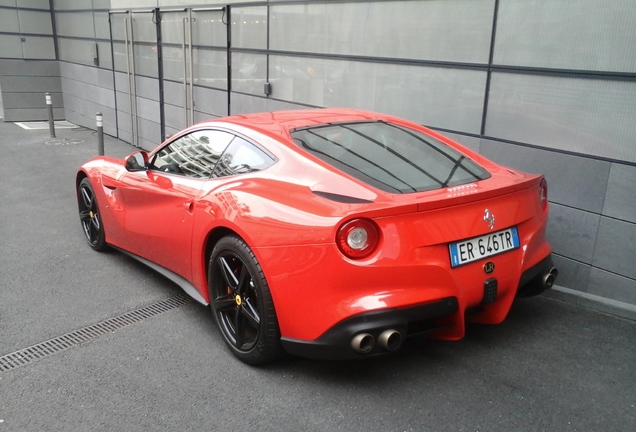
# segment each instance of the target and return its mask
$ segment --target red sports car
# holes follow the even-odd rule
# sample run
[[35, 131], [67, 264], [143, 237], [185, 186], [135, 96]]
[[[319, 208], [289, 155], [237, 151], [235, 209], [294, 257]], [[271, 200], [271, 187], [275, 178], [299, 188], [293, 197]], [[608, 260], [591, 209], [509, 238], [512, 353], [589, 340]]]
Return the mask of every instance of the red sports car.
[[496, 164], [433, 131], [397, 117], [347, 109], [314, 109], [233, 116], [200, 123], [171, 137], [152, 152], [136, 151], [124, 160], [98, 156], [80, 167], [76, 181], [81, 225], [91, 247], [99, 251], [111, 246], [127, 253], [170, 278], [204, 306], [209, 304], [225, 342], [236, 357], [250, 365], [268, 362], [285, 352], [303, 356], [333, 359], [368, 357], [393, 352], [410, 336], [425, 334], [432, 338], [455, 340], [464, 337], [466, 321], [496, 324], [504, 320], [515, 297], [535, 295], [552, 286], [557, 274], [545, 236], [548, 213], [547, 185], [543, 176], [523, 173]]

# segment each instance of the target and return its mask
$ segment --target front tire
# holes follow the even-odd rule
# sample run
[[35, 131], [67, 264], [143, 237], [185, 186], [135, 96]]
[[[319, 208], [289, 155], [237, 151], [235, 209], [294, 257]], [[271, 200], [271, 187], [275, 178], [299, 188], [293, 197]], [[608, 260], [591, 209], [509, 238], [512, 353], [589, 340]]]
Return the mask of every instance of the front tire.
[[213, 249], [208, 266], [208, 284], [211, 308], [220, 331], [226, 344], [236, 357], [247, 364], [256, 365], [267, 363], [279, 357], [283, 353], [280, 341], [280, 333], [272, 298], [263, 272], [254, 254], [243, 240], [234, 236], [228, 236], [221, 239]]
[[77, 190], [78, 207], [81, 224], [86, 238], [91, 248], [97, 251], [104, 251], [109, 248], [105, 240], [105, 234], [101, 216], [93, 188], [88, 178], [84, 178], [80, 183]]

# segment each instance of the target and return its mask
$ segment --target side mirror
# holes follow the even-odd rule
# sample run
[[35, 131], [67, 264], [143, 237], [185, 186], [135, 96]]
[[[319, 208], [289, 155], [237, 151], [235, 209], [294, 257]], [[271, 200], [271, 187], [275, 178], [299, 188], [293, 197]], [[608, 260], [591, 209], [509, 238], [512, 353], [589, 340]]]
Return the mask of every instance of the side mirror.
[[143, 151], [139, 151], [131, 154], [125, 159], [125, 167], [127, 171], [142, 171], [147, 169], [149, 160], [147, 152]]

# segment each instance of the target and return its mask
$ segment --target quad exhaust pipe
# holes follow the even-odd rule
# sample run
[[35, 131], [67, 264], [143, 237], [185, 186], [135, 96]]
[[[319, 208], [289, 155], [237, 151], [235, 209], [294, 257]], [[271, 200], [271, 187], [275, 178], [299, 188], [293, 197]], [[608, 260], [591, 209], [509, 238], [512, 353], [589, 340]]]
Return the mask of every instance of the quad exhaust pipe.
[[555, 281], [558, 274], [558, 272], [556, 268], [552, 267], [548, 272], [543, 278], [543, 285], [544, 289], [549, 289], [553, 286]]
[[[401, 346], [402, 340], [402, 335], [399, 331], [392, 329], [385, 330], [378, 336], [377, 341], [378, 345], [384, 349], [390, 351], [395, 351]], [[376, 342], [374, 336], [368, 333], [359, 333], [351, 339], [351, 346], [355, 352], [362, 354], [369, 354], [375, 346]]]
[[380, 346], [387, 350], [391, 351], [395, 351], [400, 347], [402, 340], [402, 336], [397, 330], [389, 329], [382, 332], [378, 338], [378, 342]]
[[370, 353], [373, 348], [375, 344], [375, 341], [372, 335], [367, 333], [360, 333], [353, 337], [351, 341], [351, 345], [354, 350], [355, 351], [361, 354], [366, 354]]

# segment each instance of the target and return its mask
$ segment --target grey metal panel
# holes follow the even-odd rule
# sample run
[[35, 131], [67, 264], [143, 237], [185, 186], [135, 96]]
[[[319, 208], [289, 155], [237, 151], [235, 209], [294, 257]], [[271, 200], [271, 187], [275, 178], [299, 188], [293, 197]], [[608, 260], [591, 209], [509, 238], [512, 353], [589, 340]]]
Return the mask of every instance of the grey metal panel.
[[636, 224], [622, 221], [606, 217], [602, 217], [600, 223], [594, 256], [592, 264], [596, 267], [634, 279], [636, 279], [636, 267], [635, 263], [636, 251]]
[[215, 118], [223, 117], [221, 116], [217, 116], [199, 112], [195, 110], [194, 114], [194, 118], [193, 122], [196, 123], [206, 121]]
[[484, 63], [488, 61], [495, 1], [491, 0], [430, 0], [418, 1], [350, 2], [346, 3], [332, 2], [292, 5], [271, 5], [270, 47], [276, 50], [415, 59], [477, 63]]
[[16, 0], [0, 0], [0, 5], [4, 6], [15, 7], [16, 7]]
[[270, 56], [270, 77], [273, 98], [316, 106], [345, 106], [389, 113], [433, 127], [476, 133], [480, 133], [486, 80], [486, 72], [482, 71], [433, 67], [296, 57]]
[[[104, 127], [104, 133], [111, 136], [116, 136], [117, 134], [117, 130], [115, 126], [115, 125], [105, 123], [103, 127]], [[131, 151], [132, 153], [132, 148]]]
[[[173, 128], [166, 126], [165, 132], [166, 134], [166, 138], [168, 138], [177, 133], [182, 129], [177, 128]], [[195, 119], [196, 117], [196, 111], [195, 113]], [[197, 122], [199, 121], [197, 120], [196, 120]]]
[[93, 8], [94, 9], [107, 9], [111, 8], [111, 0], [92, 0]]
[[184, 101], [184, 92], [183, 83], [177, 83], [170, 81], [163, 81], [164, 89], [164, 103], [180, 106], [182, 106]]
[[[3, 102], [5, 108], [47, 108], [45, 94], [43, 93], [23, 93], [3, 92]], [[64, 107], [62, 93], [58, 92], [51, 93], [52, 105], [55, 108], [59, 108]]]
[[499, 73], [493, 73], [491, 82], [485, 135], [551, 148], [631, 162], [636, 162], [636, 121], [636, 82]]
[[65, 94], [81, 97], [83, 93], [81, 90], [83, 83], [70, 79], [63, 77], [61, 79], [62, 84], [62, 88]]
[[68, 10], [87, 9], [87, 4], [86, 0], [54, 0], [54, 10]]
[[124, 92], [117, 91], [116, 94], [116, 100], [117, 108], [121, 115], [122, 114], [126, 114], [130, 117], [130, 99], [127, 93], [122, 93]]
[[631, 304], [636, 304], [636, 279], [625, 277], [596, 268], [592, 268], [588, 293], [612, 299]]
[[115, 72], [115, 87], [117, 91], [126, 93], [129, 92], [129, 83], [128, 76], [124, 73], [119, 72]]
[[93, 19], [95, 27], [95, 37], [99, 39], [110, 39], [110, 35], [109, 16], [108, 12], [93, 12]]
[[235, 93], [231, 93], [231, 104], [232, 114], [242, 114], [260, 112], [265, 112], [283, 110], [290, 110], [307, 108], [304, 106], [284, 101]]
[[194, 90], [195, 110], [213, 116], [222, 116], [227, 115], [227, 92], [220, 90], [198, 87], [194, 86]]
[[235, 23], [232, 29], [232, 45], [235, 47], [259, 49], [267, 49], [267, 15], [268, 11], [266, 6], [258, 6], [256, 7], [236, 7], [232, 9], [232, 18]]
[[590, 265], [581, 263], [553, 253], [552, 257], [554, 264], [558, 271], [557, 285], [583, 292], [587, 292], [590, 279], [590, 273], [592, 268]]
[[157, 146], [161, 141], [161, 131], [159, 123], [142, 118], [138, 118], [138, 131], [140, 140], [145, 140], [152, 144], [151, 149]]
[[498, 17], [494, 60], [496, 64], [537, 67], [627, 72], [636, 72], [636, 33], [633, 28], [636, 21], [636, 11], [633, 0], [614, 0], [610, 3], [594, 0], [570, 0], [530, 1], [500, 0]]
[[98, 87], [94, 86], [97, 93], [97, 104], [115, 108], [115, 96], [113, 90], [105, 88]]
[[49, 11], [44, 11], [18, 10], [18, 16], [20, 28], [20, 32], [24, 34], [35, 34], [52, 35], [53, 33], [52, 29], [51, 14]]
[[20, 31], [19, 23], [18, 18], [18, 14], [17, 10], [7, 9], [2, 9], [0, 12], [0, 28], [3, 32], [12, 33], [19, 33]]
[[50, 9], [50, 5], [49, 0], [19, 0], [19, 6], [23, 8], [43, 9], [48, 10]]
[[158, 142], [148, 140], [140, 136], [139, 141], [139, 147], [147, 151], [151, 151], [157, 147], [158, 143]]
[[170, 128], [178, 130], [185, 128], [184, 111], [183, 107], [179, 107], [174, 105], [168, 104], [164, 104], [164, 108], [165, 122], [166, 128]]
[[9, 35], [0, 34], [0, 57], [9, 58], [23, 58], [22, 45], [21, 40], [19, 36]]
[[106, 89], [114, 90], [114, 81], [113, 72], [110, 70], [102, 69], [98, 69], [98, 76], [97, 85], [103, 88], [108, 88]]
[[62, 92], [60, 76], [47, 77], [25, 76], [26, 77], [14, 76], [6, 76], [2, 78], [2, 85], [5, 90], [11, 89], [14, 92], [39, 92], [43, 93], [48, 92]]
[[227, 53], [223, 50], [193, 49], [193, 72], [194, 83], [197, 85], [215, 88], [227, 89]]
[[118, 132], [117, 134], [119, 139], [130, 144], [131, 142], [132, 144], [131, 134], [129, 130], [122, 129], [121, 127], [121, 123], [120, 121], [119, 126]]
[[[134, 8], [147, 8], [158, 7], [158, 0], [134, 0]], [[131, 4], [130, 0], [111, 0], [111, 9], [127, 9], [131, 8]], [[178, 0], [174, 3], [181, 3], [183, 2]], [[197, 1], [198, 4], [202, 2]], [[72, 0], [75, 1], [79, 0]]]
[[[41, 121], [48, 120], [48, 108], [38, 109], [27, 109], [29, 108], [12, 109], [4, 107], [4, 121], [10, 122], [17, 121]], [[56, 108], [53, 110], [54, 120], [64, 120], [64, 110], [60, 108]]]
[[90, 93], [87, 89], [88, 85], [80, 81], [65, 79], [67, 78], [62, 78], [63, 90], [65, 94], [69, 94], [83, 99], [86, 99]]
[[603, 209], [603, 215], [620, 219], [630, 222], [636, 223], [636, 167], [614, 163], [610, 167], [608, 184]]
[[222, 47], [226, 47], [227, 37], [227, 27], [222, 21], [223, 11], [193, 11], [192, 16], [194, 20], [192, 27], [192, 40], [195, 45], [202, 45]]
[[576, 208], [598, 213], [602, 211], [610, 167], [609, 162], [577, 156], [558, 153], [552, 151], [533, 148], [483, 139], [481, 143], [481, 153], [486, 157], [497, 163], [527, 172], [544, 174], [548, 183], [548, 196], [550, 201]]
[[137, 114], [139, 118], [150, 120], [154, 122], [159, 122], [160, 117], [159, 114], [159, 102], [139, 97], [137, 99]]
[[66, 36], [90, 38], [95, 38], [95, 31], [92, 12], [86, 12], [62, 13], [55, 13], [56, 25], [56, 31], [59, 36]]
[[80, 40], [70, 39], [62, 37], [58, 37], [57, 40], [60, 60], [92, 66], [94, 64], [91, 52], [94, 41], [86, 40]]
[[65, 104], [65, 114], [67, 120], [78, 125], [92, 129], [96, 129], [96, 121], [95, 114], [100, 111], [103, 117], [104, 133], [115, 133], [115, 113], [114, 109], [102, 106], [98, 104], [92, 104], [85, 100], [66, 94], [64, 100]]
[[104, 68], [111, 69], [113, 68], [110, 46], [110, 42], [105, 42], [97, 41], [98, 55], [98, 62], [97, 66]]
[[134, 43], [135, 67], [135, 74], [153, 77], [158, 77], [158, 63], [156, 47], [155, 46], [141, 45]]
[[25, 59], [46, 59], [55, 60], [55, 47], [53, 37], [48, 37], [28, 36], [23, 38], [22, 46]]
[[570, 208], [553, 203], [550, 206], [550, 215], [547, 230], [547, 239], [552, 246], [555, 253], [562, 255], [586, 264], [591, 264], [594, 256], [596, 240], [600, 222], [600, 215]]
[[11, 59], [0, 59], [0, 76], [7, 76], [11, 75], [24, 76], [60, 76], [60, 64], [58, 61], [46, 60], [33, 60]]
[[[158, 79], [139, 76], [136, 76], [136, 88], [137, 96], [143, 98], [159, 101], [159, 84]], [[118, 87], [118, 90], [123, 90], [122, 88]]]
[[267, 64], [267, 56], [262, 54], [236, 53], [232, 55], [233, 68], [232, 69], [232, 90], [236, 92], [248, 93], [259, 96], [264, 96], [264, 83], [266, 82]]
[[475, 137], [458, 134], [454, 133], [446, 132], [439, 132], [443, 135], [455, 141], [476, 152], [480, 152], [480, 139]]

